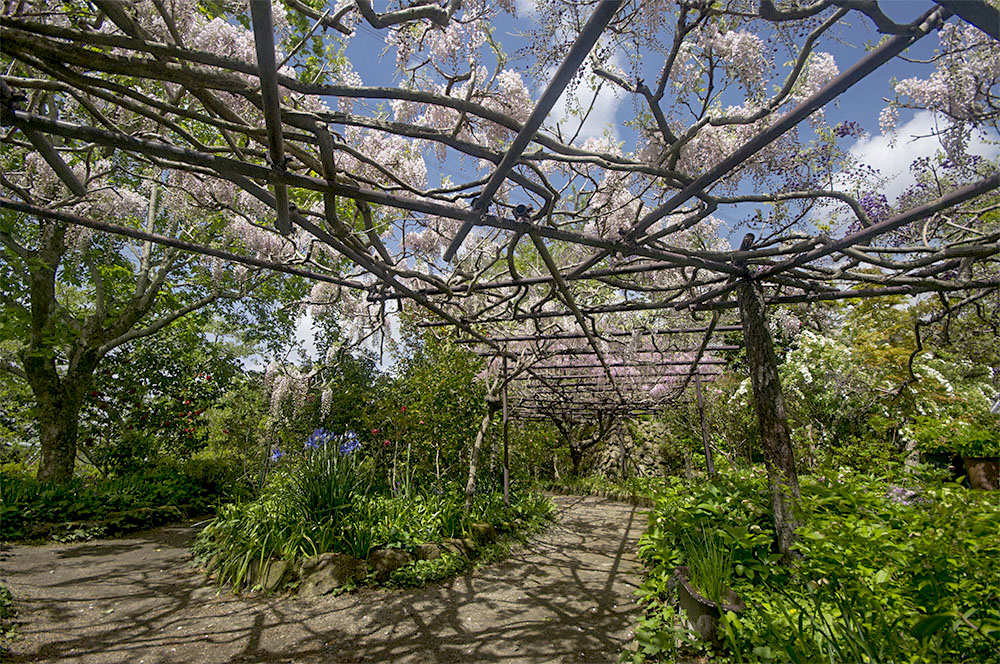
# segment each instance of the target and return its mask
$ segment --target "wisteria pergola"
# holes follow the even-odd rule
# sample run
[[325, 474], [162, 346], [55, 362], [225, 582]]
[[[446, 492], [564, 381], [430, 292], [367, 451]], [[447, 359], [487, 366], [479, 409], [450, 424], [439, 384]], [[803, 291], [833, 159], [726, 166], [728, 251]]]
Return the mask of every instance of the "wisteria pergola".
[[[245, 45], [237, 22], [190, 18], [193, 2], [90, 0], [75, 17], [52, 19], [44, 2], [5, 0], [0, 17], [0, 51], [4, 58], [0, 103], [4, 148], [38, 155], [67, 191], [44, 191], [24, 173], [3, 173], [0, 207], [41, 220], [79, 226], [201, 254], [235, 265], [301, 275], [319, 284], [313, 293], [376, 322], [414, 302], [427, 327], [451, 327], [459, 340], [485, 357], [496, 382], [489, 399], [506, 403], [509, 384], [515, 417], [580, 420], [657, 411], [719, 373], [728, 333], [743, 332], [778, 520], [784, 513], [782, 488], [798, 492], [766, 313], [768, 306], [896, 295], [942, 294], [949, 309], [982, 298], [999, 287], [996, 172], [942, 184], [940, 190], [891, 209], [838, 179], [833, 160], [805, 162], [796, 128], [820, 121], [825, 105], [850, 98], [851, 87], [945, 24], [977, 26], [983, 49], [1000, 34], [1000, 12], [987, 0], [936, 0], [904, 24], [890, 19], [875, 0], [757, 1], [655, 3], [614, 0], [569, 3], [535, 56], [549, 83], [538, 99], [520, 98], [498, 49], [494, 70], [441, 60], [440, 44], [491, 43], [475, 26], [498, 9], [484, 2], [394, 2], [381, 14], [369, 1], [322, 3], [286, 0], [278, 30], [271, 2], [251, 0]], [[102, 178], [90, 168], [94, 154], [119, 155], [160, 173], [158, 183], [189, 192], [197, 209], [234, 212], [247, 223], [235, 236], [211, 237], [148, 225], [117, 223], [85, 212]], [[295, 55], [324, 34], [349, 36], [358, 32], [388, 36], [402, 53], [431, 53], [393, 87], [369, 87], [332, 66], [305, 74]], [[550, 121], [554, 106], [585, 77], [634, 101], [643, 151], [623, 153], [605, 140], [581, 142]], [[724, 78], [742, 86], [741, 51], [725, 40], [757, 30], [794, 54], [772, 90], [753, 86], [753, 102], [723, 108], [713, 88]], [[843, 26], [873, 25], [883, 38], [848, 68], [821, 77], [818, 44]], [[996, 124], [995, 72], [980, 81], [975, 113], [954, 112], [955, 124]], [[738, 248], [721, 233], [717, 211], [752, 206], [762, 211]], [[420, 152], [437, 152], [441, 164], [463, 164], [461, 178], [430, 186], [413, 161]], [[657, 64], [657, 79], [651, 87], [638, 75], [606, 64], [612, 51]], [[680, 107], [674, 98], [693, 70], [699, 77], [703, 108]], [[288, 23], [301, 26], [287, 55], [277, 54], [275, 38]], [[855, 130], [831, 128], [833, 138]], [[712, 158], [709, 146], [728, 146]]]

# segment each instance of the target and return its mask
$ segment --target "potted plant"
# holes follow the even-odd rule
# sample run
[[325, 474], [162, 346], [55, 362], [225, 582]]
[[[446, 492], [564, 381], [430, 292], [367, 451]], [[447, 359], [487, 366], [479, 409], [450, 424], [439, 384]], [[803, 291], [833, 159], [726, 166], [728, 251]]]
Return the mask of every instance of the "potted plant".
[[688, 565], [675, 567], [673, 579], [677, 586], [679, 607], [686, 613], [690, 628], [704, 640], [714, 642], [719, 640], [718, 627], [724, 611], [739, 613], [745, 609], [745, 603], [729, 588], [733, 575], [732, 553], [715, 534], [709, 535], [702, 531], [700, 538], [688, 538], [684, 548]]
[[998, 490], [998, 462], [1000, 458], [1000, 417], [991, 413], [969, 413], [963, 417], [931, 417], [925, 416], [917, 418], [915, 430], [916, 436], [925, 452], [942, 452], [961, 457], [970, 488], [982, 490]]
[[962, 458], [967, 478], [971, 487], [975, 489], [994, 491], [998, 490], [998, 472], [1000, 464], [1000, 427], [990, 430], [974, 425], [967, 427], [959, 452]]

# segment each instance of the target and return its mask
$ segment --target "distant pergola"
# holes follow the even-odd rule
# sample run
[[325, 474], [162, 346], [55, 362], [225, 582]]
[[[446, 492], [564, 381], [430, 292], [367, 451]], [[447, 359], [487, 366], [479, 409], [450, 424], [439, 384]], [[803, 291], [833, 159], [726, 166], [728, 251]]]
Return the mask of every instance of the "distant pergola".
[[[597, 1], [527, 119], [522, 122], [477, 101], [443, 91], [306, 82], [281, 72], [276, 56], [271, 2], [250, 0], [256, 63], [188, 47], [178, 38], [156, 40], [123, 2], [91, 0], [91, 7], [114, 28], [56, 26], [8, 2], [0, 19], [0, 53], [24, 73], [0, 78], [0, 121], [4, 145], [36, 151], [76, 198], [89, 190], [64, 157], [86, 146], [98, 146], [167, 169], [231, 183], [274, 211], [273, 230], [324, 243], [354, 266], [356, 275], [345, 275], [308, 259], [280, 261], [84, 216], [35, 201], [30, 192], [4, 184], [0, 207], [42, 219], [83, 226], [364, 292], [366, 300], [383, 315], [389, 302], [414, 301], [426, 314], [425, 327], [453, 327], [460, 343], [472, 346], [514, 391], [512, 414], [531, 419], [558, 413], [583, 420], [603, 412], [625, 417], [658, 410], [719, 373], [725, 333], [742, 332], [768, 464], [783, 471], [772, 477], [772, 488], [787, 481], [791, 451], [765, 310], [774, 305], [927, 293], [956, 294], [968, 303], [997, 290], [998, 232], [960, 232], [935, 243], [879, 244], [881, 238], [917, 222], [929, 223], [947, 211], [973, 218], [997, 204], [969, 207], [1000, 186], [996, 172], [877, 222], [853, 199], [830, 192], [759, 196], [718, 193], [712, 187], [955, 14], [998, 40], [1000, 12], [984, 0], [941, 0], [906, 25], [892, 22], [873, 0], [830, 0], [778, 6], [771, 0], [760, 0], [756, 19], [774, 24], [811, 19], [796, 72], [755, 121], [772, 114], [771, 121], [720, 161], [692, 175], [674, 167], [686, 143], [710, 121], [682, 133], [666, 121], [662, 105], [667, 77], [687, 28], [707, 19], [709, 6], [691, 2], [679, 9], [676, 40], [655, 89], [593, 66], [593, 71], [646, 105], [665, 155], [659, 163], [580, 147], [543, 129], [546, 118], [607, 30], [635, 17], [619, 0]], [[384, 174], [389, 185], [342, 171], [342, 158], [372, 161], [333, 130], [334, 124], [400, 136], [494, 165], [487, 177], [419, 191]], [[737, 250], [700, 248], [675, 240], [697, 229], [720, 205], [784, 200], [809, 201], [827, 196], [853, 210], [858, 227], [840, 237], [778, 229], [762, 239], [749, 234]], [[582, 164], [610, 175], [641, 175], [659, 192], [655, 206], [639, 205], [632, 224], [616, 235], [581, 230], [586, 204], [567, 202], [546, 169], [571, 169]], [[861, 59], [784, 112], [779, 112], [816, 39], [851, 13], [869, 18], [887, 37]], [[414, 3], [381, 14], [361, 0], [324, 13], [296, 0], [287, 2], [311, 26], [302, 43], [322, 28], [350, 32], [344, 21], [351, 14], [373, 31], [411, 24], [438, 30], [455, 20], [463, 2]], [[407, 103], [446, 110], [458, 118], [454, 131], [343, 110], [305, 111], [288, 102], [289, 95]], [[456, 228], [444, 253], [418, 266], [405, 247], [406, 223], [429, 227], [432, 219], [453, 221]], [[91, 123], [69, 122], [36, 111], [33, 98], [47, 93], [71, 96], [91, 112]], [[511, 136], [503, 148], [462, 137], [462, 122], [498, 125]], [[145, 94], [116, 76], [168, 85], [189, 101], [183, 108]], [[100, 102], [155, 126], [158, 131], [127, 132], [98, 108]], [[265, 126], [227, 110], [222, 93], [248, 100], [259, 112]], [[354, 200], [364, 221], [351, 226], [338, 213], [338, 199]], [[319, 209], [298, 209], [290, 200], [290, 190], [322, 197]], [[208, 146], [184, 128], [194, 122], [225, 137]], [[386, 238], [372, 224], [372, 205], [399, 227]], [[515, 187], [539, 207], [496, 198]], [[166, 26], [174, 25], [167, 0], [151, 0]], [[516, 263], [526, 255], [539, 269], [527, 275]]]

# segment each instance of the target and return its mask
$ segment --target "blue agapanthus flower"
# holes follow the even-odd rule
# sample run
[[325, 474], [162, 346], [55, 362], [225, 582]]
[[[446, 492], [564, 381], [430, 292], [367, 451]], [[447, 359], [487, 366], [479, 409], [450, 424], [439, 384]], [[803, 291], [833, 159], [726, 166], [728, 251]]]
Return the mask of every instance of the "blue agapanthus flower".
[[277, 462], [280, 458], [284, 456], [284, 454], [279, 448], [275, 447], [272, 452], [269, 459], [273, 462]]
[[311, 449], [317, 449], [326, 445], [333, 439], [333, 434], [321, 428], [314, 431], [305, 442], [305, 447]]
[[342, 437], [343, 442], [339, 449], [340, 453], [344, 455], [352, 453], [356, 451], [360, 448], [361, 444], [359, 437], [355, 432], [348, 430]]

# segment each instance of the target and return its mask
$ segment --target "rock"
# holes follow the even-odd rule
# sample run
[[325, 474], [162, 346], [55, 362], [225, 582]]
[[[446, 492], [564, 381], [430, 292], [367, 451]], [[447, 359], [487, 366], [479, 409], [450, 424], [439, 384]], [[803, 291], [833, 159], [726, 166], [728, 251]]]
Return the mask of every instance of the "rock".
[[442, 550], [448, 552], [458, 555], [466, 556], [467, 555], [461, 539], [452, 538], [444, 540], [440, 545]]
[[368, 566], [364, 561], [349, 555], [333, 553], [328, 553], [306, 559], [302, 564], [300, 574], [301, 579], [300, 592], [306, 596], [313, 596], [324, 595], [345, 584], [362, 580], [368, 573]]
[[412, 561], [412, 557], [406, 552], [396, 549], [381, 549], [372, 553], [370, 557], [370, 563], [375, 571], [377, 581], [382, 582], [387, 580], [393, 571]]
[[260, 577], [260, 564], [259, 559], [253, 559], [247, 567], [245, 578], [244, 576], [244, 584], [248, 589], [252, 589], [259, 583]]
[[470, 531], [476, 541], [483, 542], [488, 542], [496, 539], [497, 534], [495, 528], [490, 523], [472, 523], [470, 526]]
[[280, 588], [289, 576], [292, 571], [292, 565], [286, 560], [270, 561], [261, 583], [264, 590], [268, 592], [273, 592]]
[[415, 558], [418, 560], [434, 560], [441, 557], [441, 549], [436, 544], [430, 543], [417, 545], [414, 550]]

